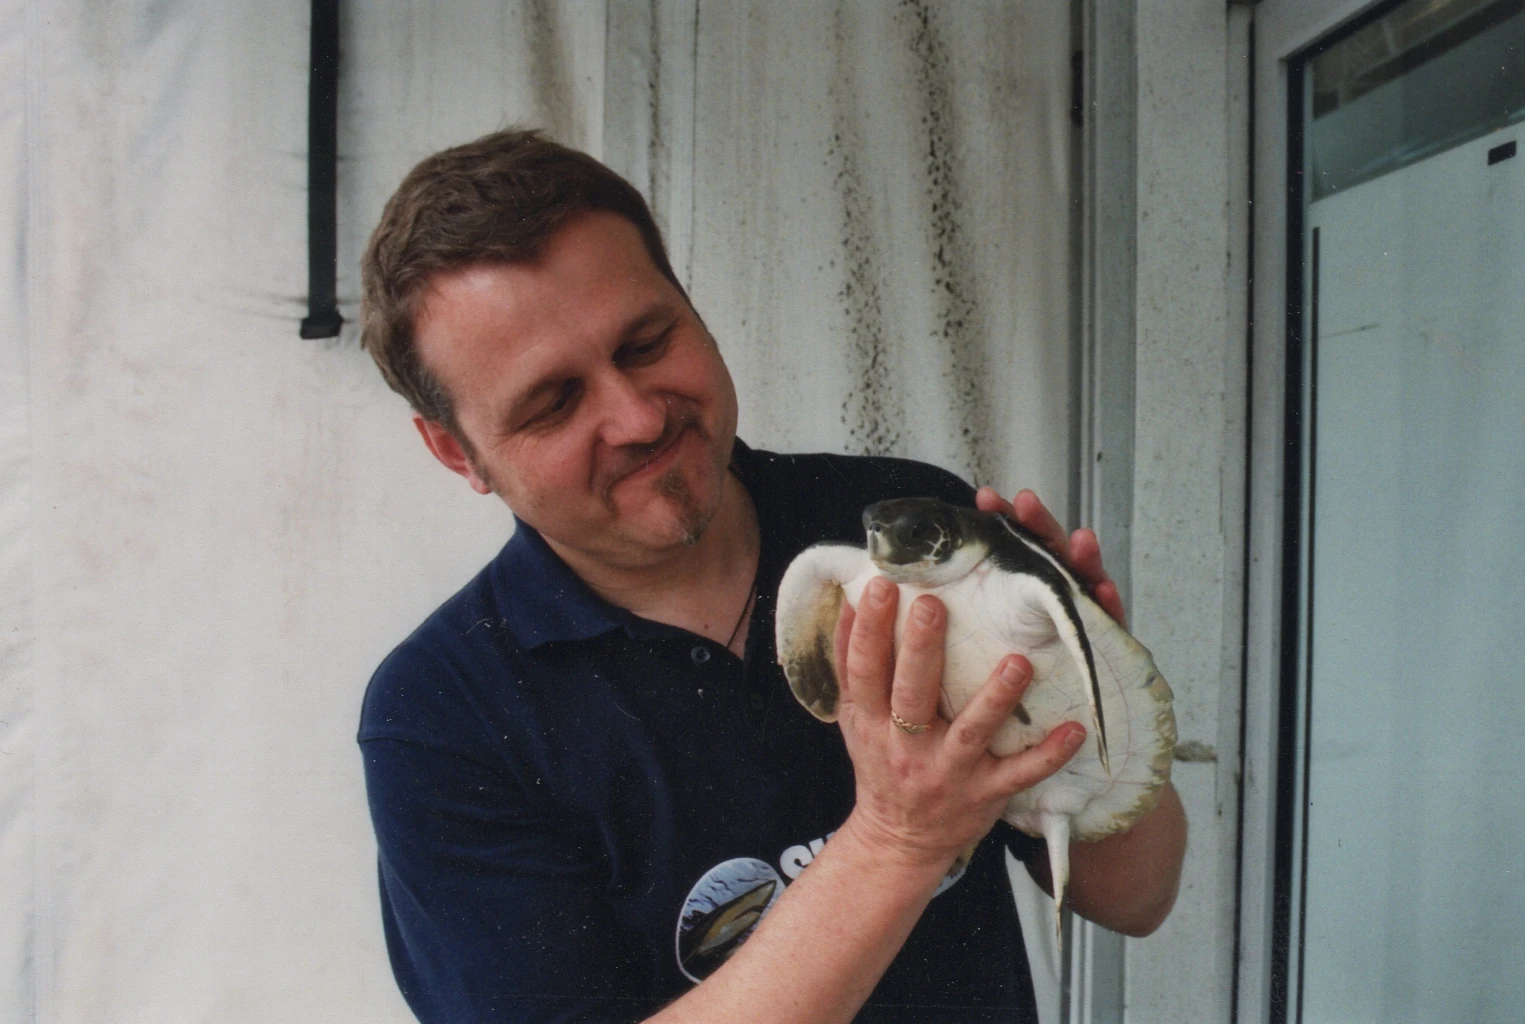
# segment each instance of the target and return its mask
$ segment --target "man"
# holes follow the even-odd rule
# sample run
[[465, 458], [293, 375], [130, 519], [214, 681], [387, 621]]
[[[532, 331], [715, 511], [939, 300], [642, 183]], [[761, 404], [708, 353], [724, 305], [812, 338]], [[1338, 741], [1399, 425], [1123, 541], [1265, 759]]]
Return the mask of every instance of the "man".
[[[977, 496], [949, 473], [901, 460], [769, 455], [736, 440], [737, 398], [716, 346], [673, 275], [644, 201], [597, 162], [528, 133], [502, 132], [429, 158], [410, 174], [391, 201], [365, 255], [365, 343], [391, 385], [410, 400], [422, 439], [440, 463], [508, 504], [519, 525], [500, 556], [391, 654], [370, 683], [360, 733], [378, 842], [384, 922], [396, 977], [422, 1021], [591, 1020], [1032, 1020], [1031, 984], [1004, 870], [1003, 844], [1046, 875], [1041, 845], [996, 822], [1008, 797], [1057, 771], [1085, 736], [1080, 723], [1061, 725], [1033, 750], [997, 760], [985, 748], [1030, 679], [1030, 665], [1012, 655], [953, 724], [937, 718], [944, 612], [934, 598], [919, 598], [898, 653], [891, 644], [896, 589], [878, 585], [839, 626], [840, 729], [817, 722], [792, 700], [773, 657], [772, 597], [787, 561], [812, 542], [861, 539], [860, 508], [880, 498], [924, 493], [967, 504]], [[1157, 809], [1126, 834], [1072, 849], [1071, 906], [1094, 920], [1137, 935], [1156, 928], [1173, 903], [1186, 833], [1179, 801], [1168, 788]], [[1067, 540], [1035, 499], [1024, 491], [1014, 508], [982, 490], [979, 507], [1013, 513], [1044, 534], [1118, 616], [1122, 612], [1088, 531]], [[988, 833], [963, 873], [950, 872], [959, 853]]]

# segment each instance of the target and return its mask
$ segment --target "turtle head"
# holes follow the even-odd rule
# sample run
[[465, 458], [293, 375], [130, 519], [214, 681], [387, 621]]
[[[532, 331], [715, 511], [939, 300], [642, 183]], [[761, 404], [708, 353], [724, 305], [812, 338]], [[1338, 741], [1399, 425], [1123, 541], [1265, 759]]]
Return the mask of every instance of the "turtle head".
[[961, 577], [988, 555], [989, 545], [973, 520], [979, 513], [951, 505], [934, 498], [904, 498], [884, 501], [868, 506], [862, 514], [869, 556], [884, 575], [893, 581], [931, 587], [945, 584]]

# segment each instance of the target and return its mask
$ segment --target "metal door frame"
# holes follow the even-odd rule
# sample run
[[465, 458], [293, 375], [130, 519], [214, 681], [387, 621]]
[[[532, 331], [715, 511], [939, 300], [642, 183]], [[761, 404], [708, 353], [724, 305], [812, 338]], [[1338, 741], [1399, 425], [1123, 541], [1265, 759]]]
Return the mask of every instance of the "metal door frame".
[[1293, 811], [1283, 754], [1296, 740], [1296, 693], [1284, 684], [1285, 642], [1289, 637], [1287, 594], [1295, 588], [1297, 551], [1285, 548], [1286, 531], [1298, 500], [1297, 415], [1288, 411], [1293, 350], [1289, 344], [1293, 292], [1300, 289], [1300, 266], [1289, 262], [1289, 232], [1300, 221], [1301, 167], [1293, 168], [1289, 67], [1297, 56], [1380, 5], [1386, 0], [1262, 0], [1255, 8], [1252, 236], [1257, 270], [1252, 298], [1249, 483], [1241, 851], [1235, 1015], [1240, 1022], [1286, 1021], [1287, 971], [1286, 929], [1290, 907], [1277, 886], [1278, 874], [1287, 872], [1289, 849], [1277, 850], [1278, 820]]

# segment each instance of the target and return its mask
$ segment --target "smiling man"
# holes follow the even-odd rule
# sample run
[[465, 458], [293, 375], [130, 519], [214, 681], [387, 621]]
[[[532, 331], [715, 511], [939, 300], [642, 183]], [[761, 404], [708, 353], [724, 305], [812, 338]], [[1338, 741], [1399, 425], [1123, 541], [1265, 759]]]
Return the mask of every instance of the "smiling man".
[[[933, 598], [919, 598], [900, 650], [893, 650], [894, 587], [873, 587], [839, 626], [840, 728], [817, 722], [790, 697], [773, 650], [773, 596], [787, 562], [813, 542], [861, 540], [860, 509], [875, 500], [923, 494], [1017, 515], [1071, 562], [1115, 616], [1122, 612], [1088, 531], [1068, 539], [1028, 492], [1012, 506], [935, 468], [894, 459], [771, 455], [736, 440], [737, 397], [718, 348], [671, 272], [659, 234], [638, 192], [590, 158], [525, 132], [502, 132], [424, 160], [395, 193], [365, 255], [364, 341], [389, 383], [410, 401], [422, 439], [442, 464], [511, 508], [518, 526], [499, 556], [387, 657], [368, 687], [360, 733], [378, 849], [384, 927], [398, 985], [422, 1021], [932, 1021], [1035, 1020], [1027, 962], [1003, 864], [1009, 848], [1043, 877], [1042, 846], [996, 821], [1008, 797], [1057, 771], [1085, 734], [1068, 722], [1028, 751], [997, 760], [985, 748], [1031, 678], [1025, 659], [1010, 656], [953, 724], [937, 718], [944, 612]], [[1135, 935], [1154, 929], [1173, 903], [1186, 836], [1179, 802], [1171, 790], [1131, 832], [1073, 849], [1070, 900], [1079, 913]], [[984, 837], [966, 866], [958, 855]]]

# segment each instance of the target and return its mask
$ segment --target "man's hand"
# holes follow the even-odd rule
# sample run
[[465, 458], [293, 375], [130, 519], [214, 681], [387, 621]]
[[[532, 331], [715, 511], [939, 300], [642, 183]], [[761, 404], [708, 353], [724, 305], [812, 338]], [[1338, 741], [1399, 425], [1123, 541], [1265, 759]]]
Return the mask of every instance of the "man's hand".
[[[951, 724], [936, 714], [942, 680], [946, 611], [936, 598], [924, 594], [913, 604], [898, 653], [893, 640], [899, 588], [882, 577], [866, 586], [856, 612], [845, 605], [837, 634], [841, 699], [838, 719], [855, 769], [857, 804], [843, 829], [854, 831], [888, 855], [944, 869], [989, 831], [1011, 796], [1054, 774], [1084, 742], [1085, 727], [1071, 721], [1054, 728], [1040, 744], [1020, 753], [997, 759], [987, 749], [996, 732], [1012, 714], [1032, 676], [1031, 666], [1022, 655], [1009, 655]], [[926, 728], [913, 734], [895, 724], [891, 712], [903, 722]]]
[[1096, 534], [1089, 528], [1078, 529], [1068, 536], [1033, 491], [1024, 489], [1010, 502], [1005, 501], [992, 487], [981, 487], [976, 496], [976, 506], [981, 512], [1005, 514], [1036, 534], [1051, 551], [1087, 586], [1098, 603], [1115, 620], [1126, 628], [1126, 616], [1118, 588], [1103, 569], [1100, 547]]

